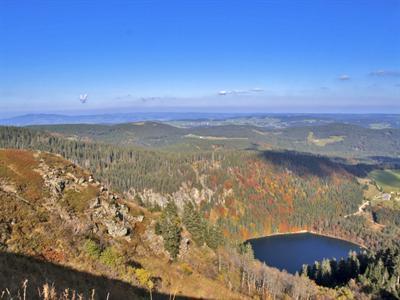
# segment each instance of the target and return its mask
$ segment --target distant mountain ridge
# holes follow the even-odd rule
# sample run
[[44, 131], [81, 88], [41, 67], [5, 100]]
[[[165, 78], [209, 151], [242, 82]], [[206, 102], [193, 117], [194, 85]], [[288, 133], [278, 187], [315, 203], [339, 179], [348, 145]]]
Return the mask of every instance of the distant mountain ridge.
[[43, 125], [66, 124], [113, 124], [144, 121], [161, 121], [184, 120], [220, 119], [233, 118], [243, 114], [227, 113], [185, 113], [175, 112], [177, 113], [169, 112], [133, 112], [131, 113], [109, 113], [99, 114], [77, 115], [47, 114], [29, 114], [8, 118], [0, 119], [0, 125], [24, 126], [33, 125]]
[[171, 125], [185, 128], [230, 125], [250, 125], [260, 127], [280, 129], [289, 127], [318, 126], [333, 123], [342, 123], [356, 125], [373, 129], [396, 128], [400, 128], [400, 114], [329, 114], [295, 113], [280, 114], [270, 113], [237, 113], [183, 112], [127, 112], [125, 113], [110, 113], [79, 115], [47, 114], [28, 114], [4, 119], [0, 119], [0, 125], [22, 126], [35, 125], [77, 124], [116, 124], [132, 122], [152, 121], [165, 122]]

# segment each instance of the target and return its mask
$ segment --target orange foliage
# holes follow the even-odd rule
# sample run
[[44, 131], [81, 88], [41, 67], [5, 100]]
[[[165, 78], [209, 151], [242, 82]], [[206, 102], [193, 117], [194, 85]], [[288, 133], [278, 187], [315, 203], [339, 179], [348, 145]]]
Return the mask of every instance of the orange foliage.
[[47, 261], [58, 263], [60, 263], [64, 262], [66, 258], [64, 253], [60, 251], [55, 250], [50, 248], [46, 248], [42, 253], [43, 258]]
[[224, 185], [224, 189], [228, 190], [232, 188], [233, 186], [232, 182], [230, 180], [226, 180], [223, 185]]

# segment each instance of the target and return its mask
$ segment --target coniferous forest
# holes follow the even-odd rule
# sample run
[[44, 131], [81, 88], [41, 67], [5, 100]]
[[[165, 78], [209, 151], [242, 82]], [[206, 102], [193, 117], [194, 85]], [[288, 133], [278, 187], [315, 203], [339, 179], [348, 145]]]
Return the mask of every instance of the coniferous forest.
[[[126, 196], [137, 204], [145, 207], [159, 215], [155, 224], [155, 233], [163, 239], [165, 249], [176, 262], [182, 254], [182, 244], [185, 240], [185, 231], [189, 234], [193, 243], [198, 247], [205, 245], [214, 251], [234, 245], [235, 251], [228, 260], [226, 251], [219, 254], [218, 269], [240, 268], [242, 276], [240, 284], [247, 284], [248, 291], [257, 290], [267, 282], [264, 276], [259, 274], [251, 267], [253, 255], [244, 242], [249, 239], [274, 233], [291, 232], [305, 230], [342, 238], [365, 246], [369, 250], [361, 253], [350, 253], [348, 258], [340, 260], [325, 260], [299, 269], [299, 274], [316, 282], [319, 286], [334, 289], [343, 294], [366, 295], [387, 298], [399, 298], [399, 251], [400, 231], [398, 226], [396, 209], [384, 207], [368, 208], [371, 220], [355, 213], [365, 201], [365, 187], [357, 180], [369, 168], [364, 165], [351, 164], [322, 156], [283, 150], [242, 150], [224, 149], [176, 151], [155, 147], [151, 149], [136, 146], [70, 139], [60, 135], [33, 129], [10, 127], [0, 127], [0, 148], [32, 149], [57, 154], [87, 169], [108, 187]], [[371, 230], [371, 222], [386, 225], [380, 230]], [[231, 260], [237, 255], [239, 261]]]

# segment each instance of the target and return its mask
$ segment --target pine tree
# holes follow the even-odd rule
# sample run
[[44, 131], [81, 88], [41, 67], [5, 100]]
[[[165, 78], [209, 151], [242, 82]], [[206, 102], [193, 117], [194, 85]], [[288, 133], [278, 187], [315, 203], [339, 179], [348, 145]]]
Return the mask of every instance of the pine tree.
[[304, 265], [303, 263], [302, 268], [300, 275], [302, 276], [306, 276], [306, 277], [310, 276], [310, 271], [311, 273], [309, 265], [305, 264]]
[[169, 201], [163, 211], [160, 220], [159, 225], [156, 226], [156, 230], [163, 236], [164, 240], [164, 247], [169, 253], [172, 259], [176, 259], [179, 253], [180, 242], [181, 240], [181, 231], [182, 231], [180, 219], [178, 215], [178, 210], [176, 205], [174, 201]]
[[183, 213], [182, 219], [183, 223], [187, 229], [191, 234], [193, 239], [198, 246], [202, 246], [205, 241], [206, 229], [207, 225], [196, 208], [195, 207], [192, 202], [189, 201], [185, 203]]
[[348, 268], [349, 272], [349, 276], [350, 278], [354, 278], [358, 276], [360, 269], [360, 263], [357, 257], [357, 253], [353, 251], [349, 253], [348, 265], [349, 264]]
[[331, 284], [331, 277], [332, 273], [330, 261], [328, 259], [324, 259], [321, 264], [321, 284], [325, 286], [330, 286]]

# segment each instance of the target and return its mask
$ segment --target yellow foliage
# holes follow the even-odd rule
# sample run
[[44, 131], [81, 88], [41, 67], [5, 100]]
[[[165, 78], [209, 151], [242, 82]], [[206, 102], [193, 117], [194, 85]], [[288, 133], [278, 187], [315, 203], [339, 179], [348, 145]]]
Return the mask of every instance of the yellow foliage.
[[192, 268], [189, 264], [185, 263], [182, 263], [181, 268], [184, 273], [189, 276], [190, 275], [193, 273], [193, 269]]
[[136, 268], [134, 272], [135, 272], [136, 277], [141, 285], [144, 286], [150, 290], [154, 288], [154, 284], [152, 280], [151, 279], [152, 275], [151, 272], [145, 269], [141, 268]]

